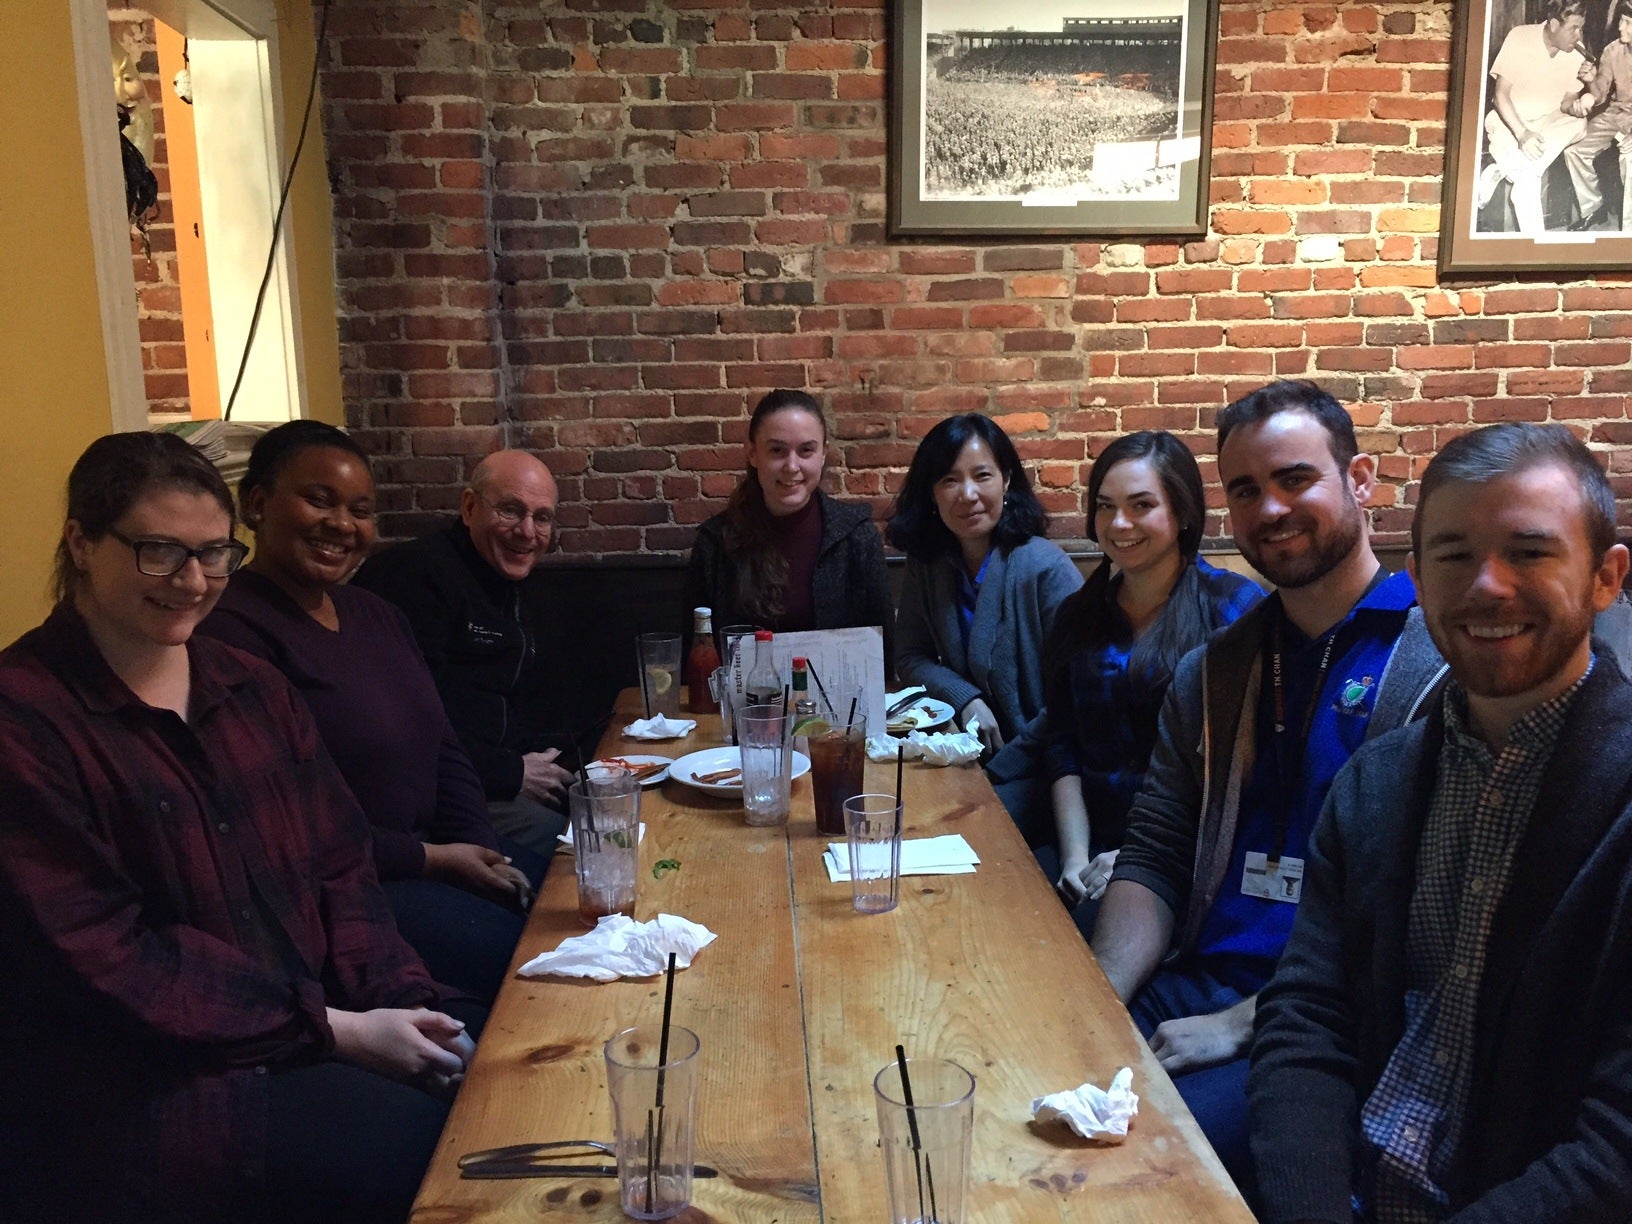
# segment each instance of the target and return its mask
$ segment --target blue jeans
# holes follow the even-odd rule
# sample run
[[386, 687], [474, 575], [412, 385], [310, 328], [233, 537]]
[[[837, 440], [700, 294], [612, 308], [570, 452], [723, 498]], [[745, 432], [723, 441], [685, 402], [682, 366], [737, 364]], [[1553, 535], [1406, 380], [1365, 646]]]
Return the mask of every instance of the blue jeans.
[[[1249, 1205], [1256, 1204], [1256, 1179], [1250, 1151], [1246, 1091], [1249, 1058], [1243, 1057], [1227, 1063], [1173, 1077], [1174, 1085]], [[1129, 1012], [1142, 1035], [1149, 1039], [1159, 1024], [1168, 1020], [1211, 1014], [1227, 1009], [1247, 996], [1222, 983], [1193, 962], [1158, 972], [1134, 999]]]

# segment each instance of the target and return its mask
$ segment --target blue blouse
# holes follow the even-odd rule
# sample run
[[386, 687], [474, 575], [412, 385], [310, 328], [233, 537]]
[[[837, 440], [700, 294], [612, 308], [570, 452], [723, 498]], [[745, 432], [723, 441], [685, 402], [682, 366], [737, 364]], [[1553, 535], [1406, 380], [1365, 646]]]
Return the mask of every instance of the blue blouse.
[[[1132, 685], [1127, 666], [1137, 637], [1116, 601], [1121, 579], [1115, 578], [1106, 592], [1114, 639], [1095, 648], [1081, 649], [1068, 664], [1069, 703], [1048, 709], [1045, 764], [1050, 782], [1067, 775], [1080, 776], [1090, 824], [1090, 854], [1120, 848], [1128, 810], [1142, 784], [1157, 737], [1159, 714], [1167, 686]], [[1214, 567], [1198, 557], [1197, 564], [1210, 634], [1235, 621], [1264, 595], [1262, 590], [1248, 578]]]

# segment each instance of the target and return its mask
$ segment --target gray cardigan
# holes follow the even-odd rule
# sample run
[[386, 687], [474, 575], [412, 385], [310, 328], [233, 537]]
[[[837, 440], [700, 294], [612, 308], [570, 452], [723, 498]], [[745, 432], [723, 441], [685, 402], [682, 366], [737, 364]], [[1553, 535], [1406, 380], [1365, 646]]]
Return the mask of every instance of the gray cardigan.
[[[1632, 692], [1606, 635], [1598, 637], [1598, 664], [1571, 706], [1514, 861], [1514, 873], [1492, 923], [1478, 1002], [1472, 1092], [1457, 1160], [1447, 1184], [1454, 1224], [1619, 1224], [1632, 1217], [1632, 832]], [[1303, 895], [1289, 945], [1258, 1003], [1249, 1087], [1253, 1140], [1265, 1222], [1313, 1220], [1350, 1223], [1359, 1111], [1404, 1033], [1408, 919], [1422, 825], [1432, 800], [1442, 729], [1437, 702], [1427, 717], [1364, 746], [1336, 777], [1311, 841]]]
[[948, 702], [958, 712], [974, 698], [982, 696], [997, 718], [1005, 740], [1015, 739], [1044, 709], [1043, 642], [1058, 605], [1084, 583], [1076, 566], [1056, 544], [1035, 536], [1003, 555], [999, 550], [991, 555], [978, 597], [966, 652], [958, 616], [959, 558], [948, 555], [927, 563], [908, 558], [897, 616], [895, 645], [898, 676], [904, 685], [923, 684], [932, 697]]

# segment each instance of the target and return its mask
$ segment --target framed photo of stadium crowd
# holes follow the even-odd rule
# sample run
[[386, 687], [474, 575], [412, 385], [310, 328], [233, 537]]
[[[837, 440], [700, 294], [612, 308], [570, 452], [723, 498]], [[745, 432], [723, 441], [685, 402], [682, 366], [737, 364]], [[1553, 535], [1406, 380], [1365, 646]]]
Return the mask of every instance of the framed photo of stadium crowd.
[[1438, 267], [1443, 277], [1554, 271], [1577, 276], [1603, 270], [1632, 268], [1632, 4], [1624, 0], [1456, 0]]
[[892, 113], [890, 119], [890, 232], [892, 236], [1199, 236], [1205, 232], [1208, 201], [1212, 88], [1219, 0], [892, 0]]

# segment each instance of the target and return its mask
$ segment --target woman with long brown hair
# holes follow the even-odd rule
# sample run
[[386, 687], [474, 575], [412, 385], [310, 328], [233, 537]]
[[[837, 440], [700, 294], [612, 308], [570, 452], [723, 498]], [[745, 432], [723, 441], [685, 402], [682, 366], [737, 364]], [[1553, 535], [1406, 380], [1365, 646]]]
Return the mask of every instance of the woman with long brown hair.
[[716, 627], [745, 622], [783, 631], [881, 625], [886, 634], [886, 668], [894, 617], [887, 584], [882, 544], [868, 506], [836, 501], [819, 488], [825, 466], [827, 430], [820, 406], [806, 391], [775, 389], [761, 399], [750, 418], [746, 451], [747, 473], [732, 494], [725, 510], [701, 524], [691, 553], [685, 589], [686, 607], [710, 606]]

